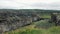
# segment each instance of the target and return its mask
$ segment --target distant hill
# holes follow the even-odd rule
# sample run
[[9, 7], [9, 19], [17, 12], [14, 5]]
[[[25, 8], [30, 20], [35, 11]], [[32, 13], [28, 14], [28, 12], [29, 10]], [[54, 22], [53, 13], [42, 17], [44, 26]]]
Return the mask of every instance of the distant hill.
[[5, 11], [10, 12], [58, 12], [59, 14], [60, 10], [50, 10], [38, 9], [22, 9], [18, 10], [14, 9], [0, 9], [0, 12], [7, 12]]

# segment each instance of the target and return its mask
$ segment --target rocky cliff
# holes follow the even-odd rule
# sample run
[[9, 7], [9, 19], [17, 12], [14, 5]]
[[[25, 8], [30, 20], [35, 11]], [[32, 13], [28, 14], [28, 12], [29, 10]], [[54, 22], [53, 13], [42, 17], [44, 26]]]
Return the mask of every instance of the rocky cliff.
[[17, 11], [18, 12], [12, 12], [8, 11], [2, 12], [4, 11], [0, 11], [0, 32], [3, 32], [13, 30], [21, 27], [26, 25], [30, 24], [35, 21], [40, 20], [40, 17], [35, 14], [29, 13], [31, 14], [27, 13], [22, 12], [24, 13], [22, 13]]

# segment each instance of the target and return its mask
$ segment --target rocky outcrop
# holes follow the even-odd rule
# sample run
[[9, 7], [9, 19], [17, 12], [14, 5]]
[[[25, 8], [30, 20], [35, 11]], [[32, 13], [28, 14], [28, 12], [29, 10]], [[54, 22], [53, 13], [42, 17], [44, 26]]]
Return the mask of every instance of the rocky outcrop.
[[36, 15], [31, 14], [29, 15], [24, 13], [12, 12], [3, 12], [1, 13], [0, 11], [0, 32], [3, 32], [13, 30], [21, 27], [27, 25], [31, 24], [32, 22], [40, 20], [40, 17]]
[[51, 22], [55, 23], [56, 26], [60, 25], [60, 14], [56, 13], [52, 13], [51, 16]]

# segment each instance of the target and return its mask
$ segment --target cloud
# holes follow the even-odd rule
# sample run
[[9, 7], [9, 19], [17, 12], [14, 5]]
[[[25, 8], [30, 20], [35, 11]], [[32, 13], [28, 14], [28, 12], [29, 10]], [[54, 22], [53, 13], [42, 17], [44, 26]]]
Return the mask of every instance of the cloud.
[[60, 10], [60, 2], [54, 2], [52, 3], [38, 3], [32, 4], [32, 6], [40, 9], [52, 9], [55, 10], [53, 9]]
[[0, 0], [0, 9], [55, 9], [60, 10], [60, 3], [59, 5], [60, 1], [60, 0]]

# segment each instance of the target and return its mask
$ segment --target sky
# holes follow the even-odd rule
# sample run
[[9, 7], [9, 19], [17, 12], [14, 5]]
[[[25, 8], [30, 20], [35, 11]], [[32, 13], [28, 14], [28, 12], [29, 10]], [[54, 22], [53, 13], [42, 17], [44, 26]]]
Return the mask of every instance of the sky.
[[56, 10], [60, 10], [60, 0], [0, 0], [0, 9], [49, 9]]

